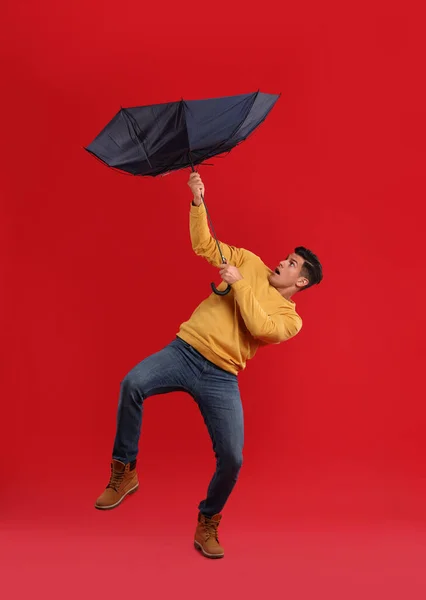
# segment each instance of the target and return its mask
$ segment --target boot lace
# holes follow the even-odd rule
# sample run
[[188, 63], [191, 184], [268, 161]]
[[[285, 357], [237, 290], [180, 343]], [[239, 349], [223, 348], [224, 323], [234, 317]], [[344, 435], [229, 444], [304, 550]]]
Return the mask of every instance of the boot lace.
[[123, 472], [118, 472], [114, 471], [111, 466], [111, 475], [110, 480], [106, 488], [110, 488], [114, 489], [118, 494], [119, 488], [123, 480], [125, 474], [124, 470]]
[[205, 519], [204, 524], [205, 533], [205, 537], [206, 541], [211, 537], [213, 537], [219, 544], [218, 535], [218, 527], [219, 523], [217, 522]]

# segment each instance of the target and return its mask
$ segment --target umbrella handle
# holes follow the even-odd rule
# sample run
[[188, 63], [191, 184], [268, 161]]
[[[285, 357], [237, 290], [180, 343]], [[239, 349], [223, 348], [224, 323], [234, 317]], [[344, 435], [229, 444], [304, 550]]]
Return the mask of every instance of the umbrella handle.
[[216, 287], [214, 283], [211, 283], [211, 287], [213, 291], [216, 295], [224, 296], [228, 294], [231, 290], [231, 286], [228, 284], [227, 288], [223, 291], [219, 291]]
[[[226, 289], [222, 291], [219, 291], [216, 287], [214, 283], [211, 283], [211, 287], [213, 291], [216, 295], [223, 296], [227, 295], [231, 290], [231, 286], [229, 283]], [[223, 255], [219, 246], [220, 255], [221, 253], [222, 262], [223, 264], [227, 264], [227, 260], [226, 259]]]

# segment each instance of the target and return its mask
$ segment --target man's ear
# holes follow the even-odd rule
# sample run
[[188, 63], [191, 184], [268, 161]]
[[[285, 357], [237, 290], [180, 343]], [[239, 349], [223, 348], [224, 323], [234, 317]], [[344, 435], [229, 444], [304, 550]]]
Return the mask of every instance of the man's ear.
[[296, 283], [296, 286], [300, 289], [304, 288], [307, 284], [308, 286], [309, 280], [305, 277], [299, 277]]

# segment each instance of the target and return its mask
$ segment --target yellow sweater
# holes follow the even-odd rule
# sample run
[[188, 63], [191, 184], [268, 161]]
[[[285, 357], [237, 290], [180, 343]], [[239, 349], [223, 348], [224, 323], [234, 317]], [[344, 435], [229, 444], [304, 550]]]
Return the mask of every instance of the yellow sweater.
[[[236, 266], [244, 278], [233, 284], [231, 292], [225, 296], [219, 296], [213, 293], [197, 307], [188, 321], [182, 323], [177, 335], [192, 346], [207, 359], [219, 367], [236, 375], [246, 367], [246, 361], [254, 356], [259, 346], [270, 344], [278, 344], [296, 335], [302, 327], [302, 320], [295, 310], [296, 306], [293, 301], [284, 299], [278, 291], [269, 284], [268, 276], [272, 271], [252, 252], [220, 242], [222, 252], [229, 264]], [[202, 203], [199, 207], [191, 205], [190, 214], [190, 233], [192, 246], [196, 254], [205, 258], [208, 262], [217, 267], [221, 265], [221, 259], [215, 240], [210, 234], [205, 207]], [[218, 289], [223, 291], [228, 284], [222, 282]]]

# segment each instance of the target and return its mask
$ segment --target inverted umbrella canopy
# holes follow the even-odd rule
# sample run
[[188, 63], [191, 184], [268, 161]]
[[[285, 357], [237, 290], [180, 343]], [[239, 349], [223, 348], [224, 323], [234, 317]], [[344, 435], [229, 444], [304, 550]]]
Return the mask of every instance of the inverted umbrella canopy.
[[197, 165], [214, 156], [229, 151], [248, 137], [264, 120], [280, 96], [257, 92], [248, 94], [200, 100], [174, 102], [121, 109], [92, 142], [85, 149], [97, 157], [109, 166], [134, 175], [147, 176], [154, 176]]
[[[194, 171], [194, 167], [213, 157], [230, 151], [248, 137], [265, 119], [280, 96], [258, 92], [253, 93], [208, 99], [187, 101], [183, 100], [167, 103], [126, 108], [122, 108], [89, 145], [84, 148], [110, 167], [137, 176], [156, 176], [189, 167]], [[213, 227], [207, 207], [203, 198], [204, 204], [217, 245], [222, 262], [226, 263]], [[227, 295], [231, 289], [230, 285], [223, 291], [219, 291], [212, 282], [211, 286], [214, 294]]]

